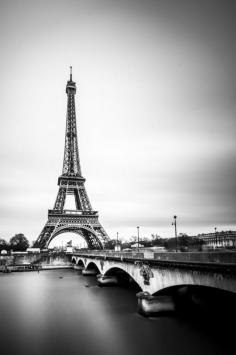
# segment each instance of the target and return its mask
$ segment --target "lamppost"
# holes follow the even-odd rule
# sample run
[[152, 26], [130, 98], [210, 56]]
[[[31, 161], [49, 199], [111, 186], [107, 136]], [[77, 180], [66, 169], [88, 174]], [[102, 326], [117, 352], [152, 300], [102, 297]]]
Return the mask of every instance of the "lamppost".
[[176, 248], [176, 253], [178, 249], [177, 234], [177, 224], [176, 219], [177, 221], [177, 216], [175, 215], [172, 217], [174, 218], [174, 222], [172, 222], [172, 226], [173, 224], [175, 228], [175, 234]]
[[214, 227], [215, 231], [215, 249], [217, 246], [217, 227]]
[[138, 254], [139, 252], [139, 226], [137, 226], [137, 230], [138, 244]]

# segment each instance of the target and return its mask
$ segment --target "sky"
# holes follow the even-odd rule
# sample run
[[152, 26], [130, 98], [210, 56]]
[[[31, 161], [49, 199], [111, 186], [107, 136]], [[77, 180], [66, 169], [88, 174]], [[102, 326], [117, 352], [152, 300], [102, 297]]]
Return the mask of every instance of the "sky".
[[17, 233], [24, 233], [30, 241], [36, 240], [47, 220], [47, 210], [53, 207], [58, 189], [57, 180], [62, 170], [66, 116], [66, 97], [65, 88], [69, 75], [69, 66], [73, 65], [73, 78], [77, 83], [76, 106], [79, 147], [82, 173], [86, 180], [86, 188], [93, 208], [99, 212], [100, 221], [110, 237], [115, 239], [117, 231], [121, 240], [136, 235], [140, 225], [140, 238], [156, 234], [166, 237], [174, 237], [173, 216], [177, 215], [177, 232], [191, 235], [218, 230], [236, 230], [236, 139], [236, 102], [235, 98], [236, 78], [235, 70], [236, 56], [236, 6], [235, 1], [201, 0], [123, 0], [40, 0], [0, 0], [0, 118], [1, 122], [0, 139], [0, 237], [7, 239]]

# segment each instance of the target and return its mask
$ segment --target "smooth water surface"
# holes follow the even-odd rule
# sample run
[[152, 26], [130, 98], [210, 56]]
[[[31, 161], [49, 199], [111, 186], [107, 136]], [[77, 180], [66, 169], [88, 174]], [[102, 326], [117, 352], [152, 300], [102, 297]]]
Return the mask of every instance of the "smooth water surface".
[[0, 274], [0, 355], [9, 355], [69, 355], [74, 354], [87, 355], [146, 355], [151, 354], [166, 355], [190, 355], [233, 354], [230, 345], [232, 341], [231, 335], [223, 333], [224, 326], [220, 321], [217, 328], [220, 332], [208, 331], [205, 327], [180, 317], [162, 316], [155, 318], [145, 318], [136, 313], [137, 301], [134, 289], [115, 287], [97, 287], [95, 277], [84, 277], [79, 270], [68, 270], [54, 270], [5, 274]]

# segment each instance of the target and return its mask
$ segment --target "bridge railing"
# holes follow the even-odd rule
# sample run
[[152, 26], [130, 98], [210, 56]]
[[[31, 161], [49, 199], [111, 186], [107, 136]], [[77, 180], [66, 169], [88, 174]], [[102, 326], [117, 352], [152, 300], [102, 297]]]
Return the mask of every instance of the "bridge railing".
[[99, 251], [95, 250], [79, 250], [72, 253], [75, 254], [85, 255], [110, 256], [119, 257], [119, 258], [123, 256], [123, 257], [136, 259], [139, 258], [144, 258], [144, 253], [128, 252], [117, 252], [110, 250]]
[[78, 253], [79, 254], [103, 256], [112, 256], [122, 258], [120, 257], [135, 259], [149, 259], [169, 261], [191, 262], [210, 263], [217, 263], [236, 264], [236, 251], [228, 252], [169, 252], [154, 253], [148, 252], [118, 252], [110, 250], [97, 251], [95, 250], [85, 250], [83, 251], [79, 251], [72, 253], [74, 254]]
[[217, 263], [236, 264], [236, 252], [186, 252], [178, 253], [174, 252], [170, 252], [168, 253], [162, 253], [162, 255], [159, 254], [161, 253], [154, 253], [154, 259], [157, 260], [177, 261], [190, 262], [212, 263]]

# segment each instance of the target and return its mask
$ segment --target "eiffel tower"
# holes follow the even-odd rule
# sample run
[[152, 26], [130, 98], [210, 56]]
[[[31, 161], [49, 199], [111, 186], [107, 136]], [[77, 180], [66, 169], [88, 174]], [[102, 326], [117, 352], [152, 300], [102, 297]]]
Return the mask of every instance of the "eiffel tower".
[[[76, 121], [75, 104], [76, 84], [72, 79], [72, 67], [70, 67], [70, 79], [67, 83], [66, 87], [67, 101], [67, 112], [64, 157], [62, 174], [58, 179], [58, 183], [59, 189], [53, 209], [48, 210], [48, 220], [34, 245], [36, 247], [47, 248], [52, 239], [58, 235], [65, 232], [73, 232], [78, 234], [86, 240], [89, 249], [101, 249], [109, 239], [105, 231], [99, 222], [98, 217], [98, 212], [93, 210], [84, 185], [86, 179], [82, 176], [79, 157], [77, 134]], [[74, 203], [75, 209], [65, 209], [66, 199], [70, 194]]]

